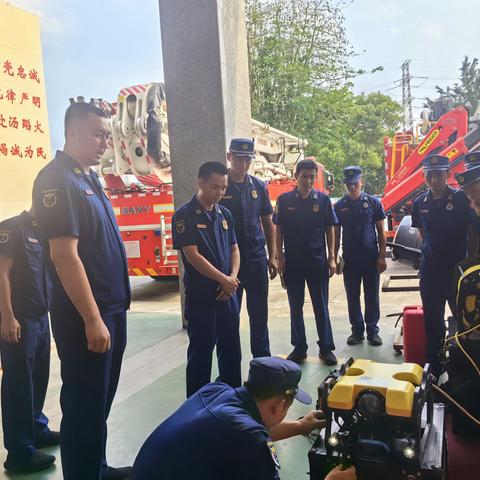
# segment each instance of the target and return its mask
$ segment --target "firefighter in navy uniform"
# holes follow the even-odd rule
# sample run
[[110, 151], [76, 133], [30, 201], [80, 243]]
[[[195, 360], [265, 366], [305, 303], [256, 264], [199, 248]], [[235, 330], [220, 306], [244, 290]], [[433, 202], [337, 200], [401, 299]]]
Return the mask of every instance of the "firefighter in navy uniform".
[[427, 358], [432, 367], [433, 374], [438, 377], [441, 372], [440, 355], [446, 332], [444, 315], [446, 302], [453, 306], [451, 295], [453, 274], [455, 265], [467, 256], [467, 252], [476, 252], [477, 244], [474, 214], [464, 193], [450, 188], [447, 184], [449, 165], [449, 157], [438, 155], [429, 155], [424, 160], [423, 165], [425, 181], [429, 189], [414, 200], [412, 215], [412, 226], [418, 229], [423, 240], [420, 270], [420, 291], [422, 300], [427, 338]]
[[[294, 348], [287, 358], [297, 362], [303, 361], [307, 356], [308, 345], [306, 339], [303, 311], [306, 281], [309, 290], [314, 312], [318, 336], [319, 356], [327, 365], [335, 365], [338, 361], [333, 353], [334, 345], [328, 307], [328, 291], [329, 279], [336, 271], [336, 262], [334, 252], [334, 226], [337, 221], [329, 196], [313, 188], [317, 176], [318, 166], [314, 160], [307, 159], [297, 162], [295, 176], [298, 186], [291, 191], [280, 195], [277, 201], [273, 222], [277, 225], [276, 232], [276, 242], [279, 271], [285, 282], [290, 307], [291, 325], [291, 342]], [[328, 259], [326, 255], [326, 242], [328, 247]]]
[[123, 354], [126, 344], [126, 312], [130, 303], [130, 291], [126, 255], [111, 204], [103, 191], [97, 175], [90, 167], [99, 164], [106, 147], [108, 132], [105, 114], [93, 105], [85, 103], [74, 103], [67, 109], [65, 117], [65, 146], [63, 151], [58, 151], [54, 159], [42, 169], [35, 180], [33, 196], [35, 212], [42, 237], [49, 243], [53, 287], [50, 312], [53, 332], [61, 364], [62, 387], [60, 401], [63, 415], [61, 425], [60, 442], [64, 480], [112, 480], [129, 478], [131, 467], [115, 468], [108, 466], [105, 457], [107, 431], [106, 422], [118, 384]]
[[12, 473], [30, 473], [47, 468], [55, 462], [55, 458], [36, 449], [59, 444], [59, 433], [51, 431], [48, 427], [48, 419], [42, 412], [48, 384], [50, 363], [50, 334], [48, 314], [49, 279], [46, 271], [45, 254], [37, 230], [37, 225], [31, 210], [4, 221], [0, 225], [0, 306], [1, 334], [0, 349], [3, 373], [1, 393], [3, 430], [5, 448], [8, 452], [5, 469]]
[[234, 230], [233, 218], [229, 210], [218, 203], [226, 191], [228, 179], [228, 171], [224, 164], [216, 162], [207, 162], [200, 167], [198, 174], [198, 192], [192, 199], [177, 210], [172, 219], [174, 248], [180, 250], [185, 269], [184, 279], [185, 289], [185, 317], [188, 323], [187, 329], [189, 340], [187, 356], [186, 389], [188, 398], [211, 380], [212, 355], [215, 347], [217, 352], [219, 373], [219, 380], [235, 387], [241, 386], [241, 353], [239, 331], [239, 310], [236, 293], [239, 283], [237, 276], [240, 263], [240, 257]]
[[[279, 478], [278, 473], [280, 465], [273, 442], [301, 434], [306, 434], [317, 428], [322, 428], [325, 422], [318, 418], [320, 412], [314, 410], [298, 421], [284, 421], [285, 417], [295, 398], [306, 405], [311, 403], [311, 397], [297, 386], [301, 377], [301, 368], [293, 362], [276, 357], [259, 357], [251, 361], [248, 379], [243, 386], [235, 389], [223, 383], [214, 383], [205, 386], [192, 396], [175, 412], [157, 427], [143, 445], [134, 463], [134, 480], [182, 480], [186, 479], [209, 480], [274, 480]], [[327, 479], [355, 479], [354, 469]]]
[[[229, 209], [233, 216], [241, 261], [238, 277], [241, 282], [236, 292], [240, 310], [241, 308], [243, 292], [245, 291], [250, 324], [250, 344], [253, 357], [262, 357], [270, 355], [268, 331], [268, 272], [271, 279], [275, 278], [277, 271], [274, 232], [272, 217], [273, 211], [265, 183], [248, 173], [251, 162], [254, 157], [254, 142], [249, 139], [231, 139], [228, 157], [230, 164], [228, 186], [221, 203]], [[266, 255], [265, 244], [268, 249], [268, 261]]]
[[[380, 201], [376, 198], [362, 191], [363, 184], [362, 169], [358, 166], [352, 166], [344, 169], [344, 180], [346, 195], [336, 202], [334, 209], [339, 223], [335, 228], [335, 253], [337, 257], [342, 236], [342, 256], [345, 263], [343, 270], [344, 283], [347, 296], [349, 316], [352, 332], [346, 342], [351, 346], [362, 342], [366, 330], [368, 342], [374, 346], [382, 345], [382, 340], [379, 334], [378, 322], [380, 317], [379, 292], [379, 276], [386, 268], [386, 239], [384, 227], [385, 214]], [[365, 307], [365, 319], [362, 315], [360, 299], [360, 288], [363, 280]]]

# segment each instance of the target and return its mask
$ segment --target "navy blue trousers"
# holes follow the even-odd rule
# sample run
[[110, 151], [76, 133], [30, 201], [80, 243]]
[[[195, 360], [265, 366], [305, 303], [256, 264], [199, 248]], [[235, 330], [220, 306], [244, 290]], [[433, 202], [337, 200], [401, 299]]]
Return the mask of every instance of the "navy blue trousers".
[[[349, 317], [351, 325], [352, 334], [358, 337], [363, 337], [366, 328], [367, 337], [375, 335], [379, 332], [378, 323], [380, 316], [379, 285], [379, 280], [380, 276], [377, 270], [376, 262], [365, 265], [355, 265], [350, 262], [346, 262], [343, 273], [344, 284], [347, 297]], [[360, 291], [362, 281], [363, 283], [365, 310], [365, 318], [362, 314], [360, 298]]]
[[431, 366], [433, 375], [439, 375], [441, 366], [441, 354], [446, 333], [445, 318], [445, 311], [446, 303], [449, 302], [451, 309], [453, 305], [452, 288], [453, 269], [423, 264], [420, 270], [420, 292], [423, 306], [425, 327], [427, 338], [427, 359]]
[[219, 375], [218, 381], [224, 382], [234, 387], [240, 387], [242, 382], [241, 373], [241, 352], [239, 330], [239, 312], [237, 299], [235, 295], [226, 301], [219, 302], [214, 299], [197, 297], [193, 298], [187, 292], [185, 303], [185, 317], [188, 323], [187, 330], [189, 338], [189, 344], [187, 352], [186, 384], [187, 397], [189, 397], [202, 387], [211, 382], [212, 355], [215, 347], [217, 352]]
[[107, 427], [106, 423], [118, 384], [122, 360], [126, 344], [126, 311], [102, 317], [111, 335], [111, 347], [109, 351], [101, 354], [88, 351], [83, 321], [76, 311], [51, 311], [52, 329], [61, 363], [62, 386], [60, 400], [63, 417], [61, 422], [60, 443], [64, 480], [99, 480], [106, 465], [106, 450]]
[[237, 291], [237, 298], [240, 310], [244, 291], [246, 294], [247, 311], [249, 316], [250, 332], [250, 346], [253, 357], [259, 357], [270, 356], [268, 325], [268, 265], [267, 259], [265, 258], [258, 261], [242, 264], [240, 268], [238, 277], [241, 282]]
[[29, 455], [35, 451], [35, 439], [48, 432], [48, 419], [42, 412], [48, 384], [50, 363], [50, 335], [48, 314], [38, 318], [17, 318], [21, 326], [21, 339], [19, 343], [0, 342], [1, 359], [3, 371], [1, 391], [2, 419], [4, 438], [4, 444], [10, 455], [16, 456]]
[[313, 306], [318, 336], [318, 343], [321, 354], [335, 349], [328, 307], [328, 291], [329, 279], [327, 269], [314, 266], [302, 268], [287, 264], [285, 270], [285, 280], [290, 309], [291, 325], [291, 342], [296, 352], [301, 353], [306, 353], [308, 348], [306, 339], [303, 309], [305, 294], [305, 283], [307, 284]]

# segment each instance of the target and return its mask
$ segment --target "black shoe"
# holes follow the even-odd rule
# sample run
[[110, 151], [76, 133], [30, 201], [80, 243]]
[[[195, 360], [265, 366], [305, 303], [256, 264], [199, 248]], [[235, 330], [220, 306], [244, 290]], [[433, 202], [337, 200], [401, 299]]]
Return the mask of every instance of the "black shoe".
[[319, 354], [319, 358], [322, 359], [327, 366], [332, 366], [337, 364], [338, 362], [336, 356], [330, 351], [327, 352]]
[[57, 457], [37, 451], [27, 455], [15, 456], [8, 453], [4, 466], [5, 470], [11, 473], [31, 473], [47, 469], [55, 462], [56, 458]]
[[357, 336], [353, 334], [348, 337], [347, 342], [348, 345], [355, 345], [359, 344], [363, 341], [365, 337], [363, 336]]
[[103, 469], [102, 476], [102, 480], [128, 480], [132, 478], [133, 473], [133, 469], [131, 466], [114, 468], [114, 467], [109, 466]]
[[379, 346], [383, 344], [383, 342], [381, 338], [378, 334], [374, 334], [376, 335], [368, 336], [367, 338], [370, 345], [375, 346]]
[[295, 350], [293, 350], [287, 357], [287, 359], [296, 363], [300, 363], [304, 361], [307, 357], [307, 353], [306, 352], [302, 353]]
[[60, 432], [54, 431], [49, 431], [37, 436], [35, 444], [35, 447], [39, 449], [43, 448], [48, 447], [56, 446], [60, 444]]

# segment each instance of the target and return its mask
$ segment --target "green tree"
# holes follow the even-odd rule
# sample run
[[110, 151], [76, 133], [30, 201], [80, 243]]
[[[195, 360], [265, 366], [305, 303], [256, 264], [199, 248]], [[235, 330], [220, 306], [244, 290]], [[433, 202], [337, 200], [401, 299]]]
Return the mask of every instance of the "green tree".
[[303, 113], [304, 99], [313, 96], [318, 89], [334, 88], [344, 84], [352, 74], [348, 61], [352, 51], [345, 34], [343, 15], [341, 10], [342, 2], [331, 0], [246, 0], [247, 32], [248, 49], [250, 64], [250, 84], [252, 92], [252, 114], [257, 120], [266, 121], [278, 128], [295, 129], [298, 121]]
[[425, 106], [431, 108], [438, 102], [454, 107], [462, 105], [467, 107], [472, 114], [480, 103], [480, 69], [477, 57], [470, 61], [469, 56], [465, 56], [460, 69], [460, 73], [459, 82], [454, 83], [453, 86], [448, 86], [444, 89], [439, 86], [436, 86], [438, 97], [433, 99], [427, 98]]
[[[348, 64], [354, 53], [347, 39], [342, 10], [345, 5], [344, 1], [330, 0], [246, 0], [247, 27], [252, 107], [252, 117], [308, 140], [307, 155], [313, 155], [335, 175], [337, 185], [333, 195], [342, 195], [341, 177], [344, 166], [358, 164], [365, 169], [368, 192], [381, 193], [385, 182], [383, 152], [383, 137], [398, 128], [401, 118], [401, 107], [389, 97], [379, 93], [355, 96], [351, 90], [351, 78], [366, 71], [354, 71]], [[372, 71], [383, 69], [378, 67]]]

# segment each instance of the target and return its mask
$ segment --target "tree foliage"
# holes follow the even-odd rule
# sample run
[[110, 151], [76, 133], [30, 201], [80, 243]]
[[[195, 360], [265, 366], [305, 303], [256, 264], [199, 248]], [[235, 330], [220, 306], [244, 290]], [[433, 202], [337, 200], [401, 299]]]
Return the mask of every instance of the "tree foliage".
[[309, 144], [306, 154], [313, 155], [335, 175], [337, 186], [334, 195], [340, 195], [342, 191], [340, 180], [344, 166], [355, 164], [363, 166], [367, 182], [366, 190], [377, 194], [382, 191], [385, 182], [383, 152], [383, 136], [392, 133], [399, 126], [401, 119], [401, 107], [389, 97], [378, 93], [355, 96], [351, 89], [351, 78], [365, 71], [355, 71], [350, 67], [349, 62], [354, 53], [347, 39], [342, 10], [345, 4], [342, 0], [246, 0], [247, 26], [252, 112], [254, 118], [291, 133], [307, 139]]
[[441, 86], [436, 86], [438, 97], [433, 99], [427, 98], [425, 106], [433, 109], [435, 105], [441, 103], [450, 107], [450, 108], [462, 105], [466, 106], [472, 114], [480, 103], [480, 66], [477, 58], [471, 60], [466, 55], [459, 70], [460, 72], [459, 82], [454, 83], [453, 86], [447, 86], [444, 90]]

